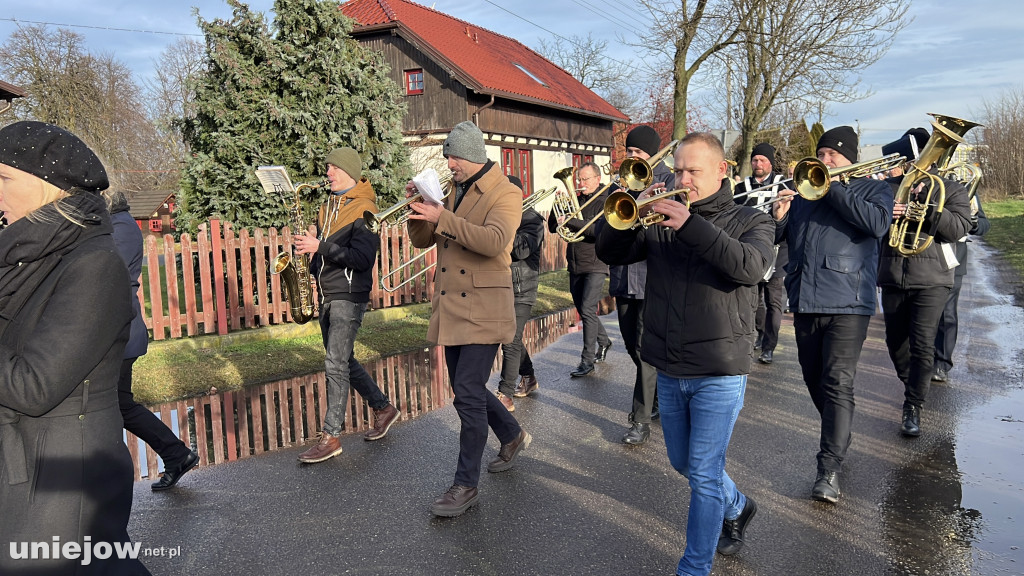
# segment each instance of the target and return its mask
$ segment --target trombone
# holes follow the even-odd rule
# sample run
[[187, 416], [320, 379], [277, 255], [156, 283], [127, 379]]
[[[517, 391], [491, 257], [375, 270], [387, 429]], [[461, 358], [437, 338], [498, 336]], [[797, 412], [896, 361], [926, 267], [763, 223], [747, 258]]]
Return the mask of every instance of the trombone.
[[611, 227], [617, 230], [630, 230], [639, 227], [646, 228], [665, 219], [665, 215], [657, 212], [651, 212], [642, 216], [640, 215], [641, 209], [651, 204], [664, 199], [681, 194], [685, 197], [685, 205], [689, 208], [689, 188], [681, 188], [676, 190], [665, 191], [640, 200], [635, 199], [626, 191], [617, 191], [608, 196], [603, 207], [603, 215]]
[[[584, 208], [594, 201], [614, 185], [636, 192], [642, 191], [649, 187], [653, 179], [653, 169], [667, 154], [672, 153], [680, 140], [674, 140], [647, 160], [633, 157], [624, 159], [618, 169], [616, 178], [598, 190], [580, 207], [573, 193], [574, 187], [570, 186], [570, 177], [575, 173], [575, 168], [571, 167], [564, 168], [555, 173], [554, 177], [562, 180], [574, 210], [569, 214], [561, 214], [556, 210], [556, 216], [566, 216], [566, 221], [580, 217]], [[581, 241], [584, 237], [582, 233], [591, 226], [600, 218], [604, 216], [603, 212], [597, 214], [576, 231], [569, 229], [564, 223], [555, 230], [563, 240], [570, 243]]]
[[[400, 283], [394, 286], [388, 284], [395, 275], [403, 273], [412, 268], [416, 263], [425, 258], [436, 249], [436, 243], [416, 256], [382, 277], [379, 282], [381, 289], [388, 293], [392, 293], [411, 283], [421, 276], [425, 274], [436, 266], [436, 262], [431, 263], [421, 270], [410, 276]], [[558, 191], [557, 186], [546, 189], [538, 190], [523, 200], [522, 212], [524, 212], [542, 202]], [[415, 195], [401, 204], [410, 204], [409, 200], [415, 199], [420, 195]], [[408, 215], [402, 221], [408, 220]]]
[[[368, 210], [363, 212], [363, 217], [367, 226], [373, 233], [378, 234], [384, 225], [392, 225], [399, 226], [407, 222], [413, 211], [410, 206], [412, 203], [424, 201], [422, 193], [417, 193], [378, 213], [373, 213]], [[441, 198], [442, 202], [450, 195], [455, 185], [449, 176], [440, 182], [445, 191]]]
[[[902, 156], [895, 153], [877, 159], [832, 169], [816, 158], [811, 157], [805, 158], [798, 162], [794, 170], [793, 178], [771, 185], [776, 186], [792, 181], [797, 195], [806, 200], [813, 201], [819, 200], [827, 194], [832, 178], [837, 178], [844, 184], [848, 184], [853, 179], [867, 177], [894, 169], [902, 165], [906, 159]], [[792, 198], [792, 196], [778, 196], [767, 201], [757, 204], [751, 207], [758, 208], [770, 205], [785, 198]]]

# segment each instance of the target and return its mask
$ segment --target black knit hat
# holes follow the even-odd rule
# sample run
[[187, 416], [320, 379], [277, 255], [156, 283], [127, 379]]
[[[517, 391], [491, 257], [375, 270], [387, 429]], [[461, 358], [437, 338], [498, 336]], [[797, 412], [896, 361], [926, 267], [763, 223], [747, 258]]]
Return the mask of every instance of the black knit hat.
[[38, 177], [65, 191], [75, 188], [90, 192], [99, 192], [109, 187], [108, 177], [102, 163], [96, 155], [81, 139], [60, 127], [36, 121], [20, 121], [0, 129], [0, 163], [7, 165]]
[[627, 148], [633, 147], [644, 151], [650, 156], [654, 156], [659, 150], [661, 146], [661, 139], [655, 130], [649, 126], [641, 125], [631, 130], [626, 137], [625, 146]]
[[771, 164], [774, 171], [775, 163], [775, 158], [776, 150], [772, 145], [766, 142], [755, 145], [752, 151], [751, 158], [752, 160], [754, 156], [760, 155], [766, 157]]
[[840, 153], [852, 163], [856, 163], [858, 156], [858, 138], [856, 133], [852, 127], [848, 126], [838, 126], [823, 133], [819, 139], [816, 147], [816, 151], [826, 147], [833, 149]]
[[909, 160], [916, 160], [922, 149], [930, 138], [928, 131], [924, 128], [917, 127], [909, 130], [899, 139], [882, 146], [882, 153], [884, 157], [890, 154], [897, 153]]

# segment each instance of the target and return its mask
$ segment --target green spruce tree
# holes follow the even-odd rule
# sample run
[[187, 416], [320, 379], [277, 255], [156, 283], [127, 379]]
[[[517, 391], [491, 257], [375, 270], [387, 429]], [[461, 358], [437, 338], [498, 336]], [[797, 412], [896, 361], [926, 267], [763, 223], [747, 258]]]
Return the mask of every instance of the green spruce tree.
[[[331, 149], [348, 145], [360, 152], [364, 165], [363, 173], [375, 188], [381, 208], [390, 205], [404, 193], [404, 186], [411, 174], [408, 149], [402, 142], [401, 125], [406, 109], [398, 86], [391, 80], [382, 55], [361, 45], [349, 36], [354, 22], [339, 12], [336, 0], [276, 0], [273, 36], [263, 15], [237, 0], [226, 0], [233, 9], [232, 20], [198, 21], [206, 39], [206, 69], [192, 84], [196, 97], [196, 115], [178, 121], [192, 154], [183, 170], [176, 220], [180, 230], [194, 232], [199, 224], [215, 216], [243, 228], [289, 225], [288, 205], [280, 198], [266, 198], [254, 171], [260, 165], [284, 165], [295, 184], [323, 179], [325, 172], [324, 158]], [[324, 195], [323, 190], [311, 192], [304, 200], [308, 222]]]

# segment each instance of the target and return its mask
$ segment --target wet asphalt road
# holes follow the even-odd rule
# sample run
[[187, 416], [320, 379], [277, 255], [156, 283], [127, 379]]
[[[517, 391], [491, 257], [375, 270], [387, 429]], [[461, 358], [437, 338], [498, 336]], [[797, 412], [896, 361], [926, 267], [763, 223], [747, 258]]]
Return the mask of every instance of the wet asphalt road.
[[[634, 371], [621, 343], [614, 314], [602, 318], [614, 342], [607, 361], [592, 376], [573, 380], [567, 375], [578, 361], [581, 333], [567, 335], [534, 358], [541, 389], [535, 397], [516, 400], [516, 417], [535, 439], [512, 471], [481, 477], [479, 505], [456, 519], [437, 519], [428, 512], [431, 501], [451, 484], [457, 452], [458, 417], [452, 406], [395, 425], [386, 439], [371, 444], [354, 435], [343, 438], [344, 454], [326, 462], [305, 467], [296, 462], [301, 446], [190, 472], [172, 492], [151, 493], [147, 482], [137, 482], [129, 533], [143, 548], [177, 550], [181, 556], [143, 559], [154, 575], [191, 574], [539, 575], [588, 574], [623, 575], [672, 575], [683, 549], [689, 489], [669, 464], [658, 424], [644, 447], [622, 445]], [[1024, 575], [1024, 441], [1024, 387], [1021, 374], [1024, 324], [987, 248], [973, 244], [971, 271], [961, 297], [961, 336], [950, 381], [932, 387], [922, 418], [923, 436], [907, 440], [898, 434], [902, 394], [884, 345], [882, 316], [873, 318], [857, 374], [854, 437], [841, 479], [843, 495], [837, 506], [810, 501], [820, 423], [800, 377], [790, 319], [786, 318], [773, 366], [754, 364], [728, 455], [727, 469], [740, 488], [761, 506], [748, 529], [746, 547], [735, 557], [715, 559], [714, 575]], [[484, 461], [493, 457], [499, 445], [492, 435]]]

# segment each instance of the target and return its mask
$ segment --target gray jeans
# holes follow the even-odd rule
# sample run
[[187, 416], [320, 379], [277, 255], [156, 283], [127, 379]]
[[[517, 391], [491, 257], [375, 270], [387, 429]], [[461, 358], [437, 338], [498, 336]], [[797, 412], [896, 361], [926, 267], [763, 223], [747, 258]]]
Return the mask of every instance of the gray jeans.
[[366, 304], [340, 300], [335, 300], [324, 304], [320, 311], [320, 324], [326, 355], [325, 367], [327, 392], [327, 409], [322, 431], [335, 437], [341, 434], [344, 426], [350, 386], [363, 398], [367, 401], [371, 408], [379, 410], [387, 406], [389, 402], [373, 379], [354, 357], [353, 350], [356, 336], [365, 312]]

